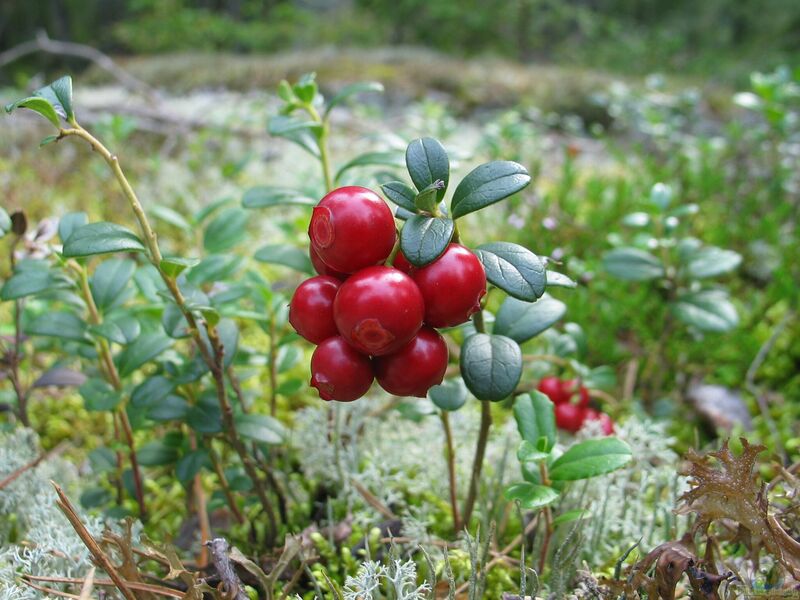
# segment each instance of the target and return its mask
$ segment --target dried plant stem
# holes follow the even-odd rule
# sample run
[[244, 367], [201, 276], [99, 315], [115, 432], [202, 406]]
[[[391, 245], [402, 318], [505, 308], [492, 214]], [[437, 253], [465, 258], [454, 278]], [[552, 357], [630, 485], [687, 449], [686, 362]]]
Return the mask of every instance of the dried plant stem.
[[114, 565], [83, 524], [73, 506], [63, 491], [55, 482], [51, 482], [58, 497], [56, 504], [62, 511], [84, 544], [90, 552], [95, 562], [103, 571], [107, 573], [126, 600], [137, 600], [127, 583], [121, 576]]
[[[126, 402], [121, 402], [116, 412], [116, 416], [121, 427], [129, 452], [129, 457], [133, 477], [136, 500], [139, 507], [140, 519], [145, 521], [147, 517], [142, 478], [138, 462], [132, 428], [126, 410]], [[102, 324], [102, 318], [93, 297], [89, 283], [87, 268], [74, 261], [70, 261], [68, 265], [77, 275], [79, 279], [81, 294], [89, 312], [89, 321], [94, 325]], [[120, 376], [115, 364], [109, 343], [105, 338], [98, 338], [96, 344], [101, 361], [101, 366], [107, 380], [117, 392], [121, 392], [123, 388]]]
[[446, 443], [446, 455], [448, 470], [450, 500], [454, 531], [456, 534], [462, 529], [460, 515], [458, 507], [455, 465], [455, 455], [452, 432], [449, 420], [449, 413], [442, 410], [441, 417]]
[[221, 486], [229, 506], [235, 518], [240, 525], [246, 522], [244, 517], [237, 504], [224, 472], [220, 458], [217, 452], [213, 448], [209, 448], [209, 453], [213, 467]]
[[148, 251], [148, 257], [161, 276], [175, 302], [188, 324], [188, 329], [196, 347], [212, 374], [223, 419], [223, 423], [227, 439], [238, 455], [248, 475], [252, 480], [255, 491], [270, 522], [271, 541], [277, 534], [277, 525], [272, 504], [267, 495], [263, 482], [259, 477], [253, 460], [236, 430], [232, 408], [227, 395], [222, 358], [222, 347], [214, 327], [207, 327], [208, 336], [212, 343], [212, 350], [208, 349], [201, 336], [198, 322], [188, 306], [175, 278], [166, 274], [162, 267], [162, 257], [157, 241], [157, 237], [150, 224], [138, 198], [122, 170], [117, 156], [112, 154], [103, 144], [81, 126], [73, 119], [70, 123], [73, 127], [60, 130], [59, 138], [75, 136], [87, 141], [93, 150], [99, 154], [110, 167], [132, 209], [138, 223]]
[[[153, 584], [139, 582], [125, 581], [126, 585], [132, 590], [146, 592], [168, 597], [179, 598], [185, 598], [186, 592], [179, 590]], [[33, 581], [38, 581], [52, 583], [79, 585], [84, 585], [89, 578], [89, 574], [85, 579], [77, 578], [38, 576], [27, 574], [23, 576], [23, 581], [28, 584]], [[93, 585], [103, 587], [113, 587], [117, 585], [110, 579], [95, 579], [93, 581]], [[57, 590], [52, 590], [45, 588], [36, 588], [45, 590], [49, 593], [58, 594]], [[70, 594], [66, 594], [65, 597], [78, 598], [80, 597]], [[91, 575], [94, 569], [89, 571]]]
[[223, 538], [217, 538], [205, 543], [210, 548], [212, 560], [223, 585], [225, 589], [220, 589], [224, 597], [230, 598], [233, 600], [249, 600], [248, 596], [241, 581], [235, 571], [230, 559], [229, 554], [230, 547], [227, 541]]

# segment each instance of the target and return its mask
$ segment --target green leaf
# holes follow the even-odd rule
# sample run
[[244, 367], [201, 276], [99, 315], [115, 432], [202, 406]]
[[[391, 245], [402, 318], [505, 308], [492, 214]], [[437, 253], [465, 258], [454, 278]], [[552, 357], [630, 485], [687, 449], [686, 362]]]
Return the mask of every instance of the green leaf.
[[650, 201], [661, 210], [666, 210], [672, 200], [673, 193], [671, 187], [663, 183], [657, 183], [651, 188]]
[[59, 116], [71, 121], [74, 117], [72, 102], [72, 80], [70, 76], [65, 76], [48, 85], [35, 91], [32, 96], [7, 105], [5, 109], [9, 113], [18, 108], [26, 108], [37, 112], [49, 120], [55, 127], [60, 128]]
[[615, 437], [605, 437], [586, 440], [572, 446], [550, 465], [549, 476], [552, 481], [570, 481], [590, 478], [616, 470], [627, 464], [632, 458], [632, 452], [628, 444]]
[[205, 220], [227, 205], [233, 203], [234, 198], [228, 197], [222, 197], [204, 206], [195, 212], [193, 216], [193, 222], [198, 225], [202, 224]]
[[270, 444], [279, 444], [283, 442], [285, 435], [285, 430], [282, 424], [276, 419], [266, 415], [258, 414], [238, 414], [235, 420], [237, 432], [244, 437], [263, 443]]
[[173, 257], [166, 257], [161, 260], [160, 267], [165, 274], [170, 277], [176, 277], [186, 269], [196, 266], [200, 263], [200, 259], [193, 258]]
[[671, 306], [672, 311], [681, 321], [702, 331], [723, 333], [730, 330], [738, 325], [738, 314], [727, 293], [721, 290], [705, 290], [697, 292], [682, 294]]
[[262, 186], [257, 186], [247, 190], [244, 194], [242, 200], [242, 207], [250, 209], [289, 205], [306, 206], [311, 207], [317, 205], [317, 200], [311, 198], [299, 191], [289, 188]]
[[[164, 308], [162, 315], [161, 322], [164, 332], [169, 336], [176, 339], [186, 337], [190, 335], [186, 319], [180, 308], [173, 302], [169, 302]], [[210, 307], [210, 300], [207, 295], [197, 288], [189, 287], [182, 289], [186, 305], [189, 310], [197, 313], [200, 308]]]
[[456, 219], [502, 200], [518, 192], [528, 185], [531, 179], [526, 169], [520, 164], [509, 161], [495, 161], [478, 166], [472, 171], [460, 182], [455, 191], [451, 205], [453, 218]]
[[405, 155], [405, 163], [413, 183], [420, 192], [427, 188], [439, 179], [444, 185], [437, 191], [436, 200], [441, 201], [445, 194], [449, 181], [449, 158], [442, 144], [434, 138], [424, 137], [413, 141], [408, 145]]
[[444, 217], [430, 217], [422, 215], [415, 215], [408, 219], [402, 229], [400, 236], [400, 247], [404, 255], [413, 266], [422, 267], [432, 262], [442, 255], [450, 242], [454, 231], [454, 221]]
[[112, 318], [108, 318], [99, 325], [89, 327], [92, 334], [101, 336], [114, 343], [124, 345], [133, 342], [139, 335], [141, 331], [141, 324], [132, 314], [118, 314]]
[[610, 274], [620, 279], [631, 281], [643, 281], [663, 277], [665, 273], [664, 268], [660, 260], [652, 254], [634, 247], [620, 247], [607, 252], [603, 258], [603, 266]]
[[98, 222], [89, 224], [76, 228], [64, 243], [63, 248], [63, 255], [69, 258], [119, 252], [145, 252], [145, 247], [141, 240], [131, 231], [117, 224], [108, 222]]
[[437, 209], [438, 200], [437, 197], [438, 192], [443, 188], [443, 183], [441, 180], [437, 180], [425, 188], [418, 193], [415, 198], [414, 201], [417, 210], [433, 214]]
[[305, 121], [289, 116], [279, 115], [271, 118], [268, 124], [268, 131], [271, 135], [284, 138], [296, 144], [319, 159], [320, 155], [318, 144], [319, 135], [323, 132], [320, 124], [312, 121]]
[[139, 464], [146, 466], [161, 466], [175, 463], [178, 458], [179, 452], [178, 448], [161, 441], [154, 441], [146, 444], [137, 450], [137, 456]]
[[443, 381], [443, 383], [432, 387], [428, 390], [428, 396], [431, 400], [440, 410], [447, 411], [455, 411], [459, 409], [467, 402], [468, 391], [464, 382], [461, 378], [454, 378]]
[[381, 83], [372, 81], [366, 82], [359, 82], [348, 85], [344, 87], [328, 101], [325, 116], [336, 106], [353, 96], [364, 93], [371, 92], [384, 93], [384, 87]]
[[[191, 267], [185, 279], [194, 286], [200, 286], [207, 283], [212, 283], [225, 280], [233, 276], [239, 269], [245, 261], [244, 257], [234, 254], [222, 254], [218, 255], [209, 255], [205, 257], [195, 265]], [[208, 304], [207, 300], [204, 304]]]
[[239, 208], [229, 208], [217, 215], [208, 225], [204, 233], [204, 248], [211, 253], [219, 253], [230, 249], [243, 240], [246, 235], [246, 226], [250, 219], [250, 214]]
[[623, 217], [622, 222], [624, 225], [632, 227], [643, 227], [647, 226], [650, 222], [650, 217], [647, 213], [643, 212], [634, 212], [628, 214]]
[[6, 211], [6, 210], [0, 207], [0, 239], [12, 230], [12, 223], [10, 217]]
[[522, 369], [522, 353], [517, 343], [508, 337], [479, 333], [468, 337], [462, 346], [460, 366], [462, 376], [469, 390], [480, 400], [500, 401], [512, 394], [520, 380]]
[[741, 255], [736, 252], [712, 246], [706, 246], [690, 254], [686, 257], [684, 265], [689, 276], [696, 279], [714, 277], [736, 269], [740, 264], [742, 259]]
[[521, 509], [532, 510], [543, 508], [555, 502], [559, 497], [559, 493], [551, 487], [524, 482], [511, 485], [506, 488], [504, 492], [505, 498], [510, 501], [519, 501]]
[[160, 375], [156, 375], [146, 379], [134, 389], [131, 395], [131, 406], [135, 408], [143, 408], [155, 405], [161, 402], [171, 393], [174, 388], [174, 384], [166, 378]]
[[545, 290], [547, 281], [545, 268], [542, 262], [534, 253], [520, 245], [506, 242], [494, 242], [481, 245], [476, 248], [475, 253], [485, 268], [487, 279], [492, 283], [510, 295], [521, 300], [533, 301], [542, 296]]
[[88, 222], [88, 215], [84, 212], [72, 212], [66, 214], [59, 220], [58, 229], [59, 236], [63, 244], [70, 236], [74, 230], [87, 224]]
[[160, 332], [142, 334], [131, 344], [125, 347], [118, 355], [115, 360], [121, 377], [126, 377], [130, 375], [144, 364], [154, 359], [160, 354], [172, 346], [173, 340]]
[[502, 304], [496, 316], [493, 332], [500, 335], [505, 335], [520, 343], [524, 342], [538, 335], [550, 327], [563, 317], [566, 312], [566, 305], [562, 302], [546, 295], [534, 303], [524, 302], [512, 297], [506, 298]]
[[550, 456], [550, 452], [545, 452], [538, 449], [531, 443], [526, 440], [521, 441], [517, 451], [517, 458], [520, 463], [534, 463], [544, 461]]
[[416, 212], [415, 198], [417, 194], [411, 187], [400, 181], [393, 181], [382, 185], [381, 188], [386, 198], [398, 206], [408, 211], [412, 214]]
[[28, 335], [34, 335], [45, 336], [78, 341], [86, 341], [86, 325], [83, 320], [73, 313], [64, 311], [65, 312], [47, 312], [39, 316], [24, 329]]
[[[522, 439], [527, 442], [537, 451], [549, 453], [556, 444], [556, 428], [553, 404], [545, 395], [537, 391], [517, 397], [514, 402], [514, 416]], [[524, 462], [521, 456], [520, 460]]]
[[559, 515], [553, 519], [553, 526], [557, 526], [563, 524], [569, 523], [584, 518], [590, 518], [590, 516], [585, 509], [575, 509], [563, 513]]
[[35, 260], [28, 260], [17, 263], [14, 274], [6, 281], [0, 290], [0, 300], [13, 300], [57, 289], [67, 288], [73, 285], [66, 277], [49, 269], [47, 264], [43, 261]]
[[577, 284], [576, 282], [567, 276], [559, 272], [548, 270], [546, 272], [546, 287], [553, 287], [576, 288]]
[[187, 417], [191, 408], [185, 399], [180, 396], [174, 394], [170, 394], [161, 401], [147, 408], [146, 415], [148, 419], [161, 422], [175, 420], [184, 421]]
[[107, 489], [100, 487], [90, 487], [82, 492], [79, 500], [82, 508], [87, 509], [99, 508], [111, 501], [111, 494]]
[[189, 483], [202, 468], [211, 466], [211, 461], [207, 450], [203, 449], [199, 449], [190, 452], [181, 457], [177, 463], [175, 469], [178, 480], [185, 485]]
[[148, 208], [148, 212], [156, 218], [187, 233], [192, 231], [192, 225], [180, 213], [173, 209], [166, 206], [155, 204]]
[[104, 311], [116, 304], [132, 277], [136, 268], [136, 264], [133, 260], [113, 258], [101, 263], [95, 270], [90, 281], [91, 292], [98, 309]]
[[381, 166], [395, 168], [399, 168], [403, 166], [403, 158], [401, 153], [397, 151], [383, 151], [379, 152], [371, 152], [360, 155], [349, 161], [338, 170], [335, 176], [335, 181], [339, 181], [343, 174], [352, 168], [370, 166]]
[[283, 265], [289, 267], [302, 273], [313, 274], [314, 270], [307, 252], [285, 244], [271, 244], [262, 247], [254, 255], [255, 259], [261, 262]]
[[209, 434], [213, 434], [222, 431], [222, 416], [219, 407], [214, 404], [204, 402], [192, 407], [191, 407], [186, 417], [186, 422], [191, 428], [200, 433]]
[[110, 411], [115, 409], [119, 404], [122, 398], [121, 393], [117, 391], [107, 382], [100, 379], [94, 378], [88, 380], [77, 389], [84, 401], [85, 406], [88, 411]]
[[316, 96], [318, 91], [318, 87], [316, 81], [316, 73], [309, 73], [303, 74], [298, 81], [292, 88], [294, 95], [304, 104], [311, 104]]

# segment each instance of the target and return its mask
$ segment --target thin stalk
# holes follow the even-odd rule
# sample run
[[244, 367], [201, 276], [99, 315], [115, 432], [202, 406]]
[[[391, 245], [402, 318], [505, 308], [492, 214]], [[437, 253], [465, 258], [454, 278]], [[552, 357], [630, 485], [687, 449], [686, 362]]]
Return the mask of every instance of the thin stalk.
[[450, 500], [454, 532], [457, 534], [461, 529], [461, 521], [458, 508], [455, 466], [455, 456], [451, 426], [449, 420], [449, 413], [445, 410], [440, 414], [446, 441], [446, 449], [449, 483]]
[[312, 104], [308, 104], [305, 109], [314, 121], [321, 125], [322, 130], [317, 142], [320, 154], [319, 158], [323, 174], [325, 184], [326, 192], [330, 192], [333, 188], [333, 179], [331, 170], [330, 157], [327, 143], [329, 131], [329, 124], [327, 118], [323, 119]]
[[277, 381], [277, 371], [276, 348], [277, 346], [276, 339], [275, 316], [273, 311], [270, 319], [269, 332], [268, 371], [270, 390], [269, 394], [270, 410], [271, 417], [276, 417], [277, 411], [277, 395], [276, 391]]
[[209, 453], [213, 468], [219, 481], [229, 506], [235, 518], [239, 524], [243, 524], [247, 521], [237, 505], [236, 500], [230, 487], [224, 472], [220, 458], [216, 451], [210, 446]]
[[[201, 545], [200, 554], [198, 558], [198, 566], [202, 571], [208, 564], [208, 548], [206, 544], [211, 538], [211, 533], [210, 522], [207, 508], [205, 491], [202, 484], [202, 480], [199, 472], [194, 476], [193, 483], [194, 501], [201, 533]], [[197, 440], [195, 435], [192, 431], [190, 434], [190, 442], [192, 450], [197, 450]]]
[[[22, 331], [21, 320], [23, 309], [23, 300], [17, 299], [14, 303], [14, 337], [13, 348], [9, 357], [10, 368], [9, 375], [17, 400], [17, 416], [22, 424], [26, 427], [30, 427], [30, 423], [27, 408], [28, 392], [23, 385], [20, 376], [19, 368], [21, 360], [22, 336]], [[16, 247], [22, 237], [17, 235], [11, 245], [9, 255], [11, 271], [13, 272], [16, 266], [15, 253]]]
[[[133, 476], [136, 500], [139, 507], [140, 517], [144, 522], [146, 519], [146, 510], [141, 473], [138, 462], [132, 428], [125, 407], [126, 403], [122, 402], [116, 412], [117, 417], [129, 450], [129, 458]], [[101, 365], [107, 380], [117, 392], [121, 392], [123, 388], [119, 374], [114, 362], [109, 342], [104, 338], [97, 338], [96, 343], [101, 361]], [[87, 269], [75, 262], [69, 262], [69, 267], [78, 274], [82, 297], [88, 308], [90, 322], [95, 325], [101, 325], [102, 318], [94, 300], [89, 283]]]
[[[543, 507], [545, 526], [545, 534], [540, 553], [538, 569], [538, 573], [543, 573], [551, 539], [554, 530], [552, 512], [550, 506]], [[540, 462], [540, 472], [542, 485], [549, 486], [551, 483], [547, 469], [547, 467], [544, 462]]]
[[209, 352], [200, 334], [197, 321], [188, 307], [175, 278], [167, 275], [161, 267], [162, 258], [155, 233], [150, 224], [139, 200], [121, 168], [117, 156], [112, 154], [103, 144], [82, 127], [73, 119], [70, 123], [73, 127], [60, 130], [59, 138], [76, 136], [88, 142], [93, 150], [102, 156], [111, 169], [132, 209], [139, 224], [143, 238], [148, 250], [148, 257], [157, 270], [189, 326], [189, 332], [204, 361], [211, 372], [216, 388], [218, 401], [223, 415], [223, 423], [228, 441], [237, 453], [248, 475], [252, 479], [255, 490], [265, 512], [270, 517], [271, 533], [276, 534], [277, 527], [271, 503], [268, 498], [262, 480], [258, 478], [254, 464], [236, 430], [224, 380], [224, 371], [222, 367], [222, 349], [217, 333], [213, 327], [208, 327], [208, 336], [214, 347], [213, 352]]

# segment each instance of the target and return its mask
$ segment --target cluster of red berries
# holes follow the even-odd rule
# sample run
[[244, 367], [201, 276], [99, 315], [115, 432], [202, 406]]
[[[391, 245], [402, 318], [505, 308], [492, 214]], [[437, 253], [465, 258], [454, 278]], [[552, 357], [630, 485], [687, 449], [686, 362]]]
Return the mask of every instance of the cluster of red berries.
[[324, 400], [353, 401], [366, 394], [375, 377], [383, 389], [394, 395], [425, 397], [429, 388], [442, 382], [448, 363], [448, 349], [443, 337], [433, 328], [454, 326], [465, 322], [480, 306], [480, 300], [486, 292], [486, 274], [478, 258], [464, 246], [452, 242], [437, 260], [421, 268], [413, 267], [398, 250], [392, 266], [383, 266], [398, 240], [394, 218], [388, 206], [375, 192], [363, 187], [350, 186], [336, 189], [325, 196], [314, 209], [309, 228], [311, 261], [319, 275], [308, 279], [297, 288], [290, 305], [289, 321], [300, 336], [317, 345], [311, 360], [311, 384]]
[[556, 426], [564, 430], [574, 433], [580, 430], [585, 422], [596, 420], [600, 422], [604, 435], [610, 435], [614, 430], [613, 420], [606, 413], [598, 412], [589, 406], [589, 391], [575, 379], [563, 380], [553, 376], [549, 376], [541, 379], [537, 388], [553, 402]]

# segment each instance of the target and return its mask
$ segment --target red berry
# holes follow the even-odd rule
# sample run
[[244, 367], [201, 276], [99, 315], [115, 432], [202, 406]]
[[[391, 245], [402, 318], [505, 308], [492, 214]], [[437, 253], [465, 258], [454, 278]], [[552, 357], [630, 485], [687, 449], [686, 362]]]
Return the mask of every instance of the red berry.
[[311, 359], [311, 386], [316, 388], [322, 400], [335, 400], [345, 402], [356, 400], [365, 394], [371, 386], [373, 379], [373, 373], [370, 359], [352, 348], [343, 338], [337, 336], [326, 339], [315, 349]]
[[379, 356], [390, 354], [402, 348], [414, 337], [421, 327], [424, 314], [424, 304], [421, 292], [412, 279], [397, 269], [381, 266], [374, 266], [362, 270], [351, 276], [341, 285], [334, 302], [334, 319], [340, 335], [362, 353]]
[[348, 277], [348, 274], [333, 269], [324, 263], [312, 246], [310, 246], [309, 249], [310, 258], [312, 265], [316, 272], [320, 275], [330, 276], [342, 281]]
[[426, 307], [425, 322], [432, 327], [446, 327], [458, 325], [468, 320], [471, 315], [480, 309], [480, 301], [486, 292], [486, 277], [484, 268], [476, 256], [464, 246], [453, 243], [448, 246], [443, 255], [432, 263], [415, 271], [412, 276], [422, 293]]
[[393, 266], [397, 269], [405, 273], [410, 276], [413, 276], [414, 271], [416, 270], [416, 267], [410, 263], [400, 250], [398, 251], [393, 262]]
[[537, 389], [544, 394], [555, 404], [559, 404], [569, 400], [569, 394], [564, 390], [562, 381], [558, 377], [552, 376], [548, 376], [541, 379]]
[[333, 305], [336, 294], [341, 284], [339, 280], [329, 276], [317, 276], [304, 281], [296, 290], [290, 303], [289, 316], [289, 321], [298, 334], [310, 342], [317, 344], [330, 337], [339, 335], [333, 317]]
[[313, 248], [327, 266], [337, 271], [348, 273], [382, 262], [388, 257], [395, 243], [396, 233], [394, 218], [388, 205], [374, 192], [366, 188], [354, 186], [349, 186], [336, 189], [326, 195], [313, 210], [308, 232]]
[[586, 409], [585, 420], [596, 420], [600, 422], [602, 431], [606, 435], [611, 435], [614, 431], [614, 423], [610, 416], [605, 413], [599, 412], [591, 408]]
[[580, 430], [583, 424], [586, 414], [586, 409], [574, 404], [568, 402], [566, 403], [556, 404], [554, 408], [556, 425], [561, 429], [574, 433]]
[[589, 403], [589, 392], [584, 386], [580, 385], [579, 380], [573, 379], [571, 380], [566, 380], [562, 382], [563, 389], [563, 393], [565, 397], [565, 401], [576, 404], [582, 408], [586, 408]]
[[425, 397], [429, 388], [442, 382], [448, 363], [448, 348], [442, 336], [432, 328], [423, 327], [413, 339], [396, 353], [374, 359], [375, 374], [379, 384], [388, 393], [400, 396], [408, 396]]

